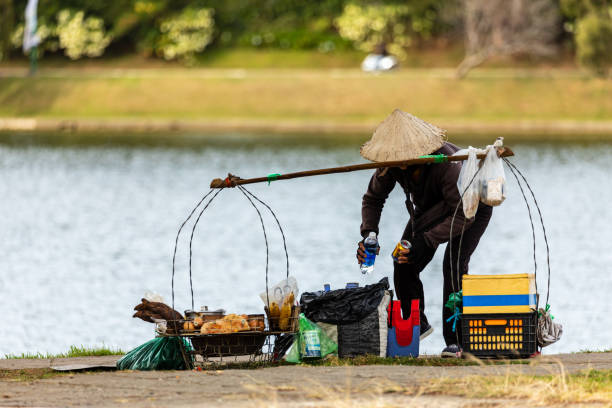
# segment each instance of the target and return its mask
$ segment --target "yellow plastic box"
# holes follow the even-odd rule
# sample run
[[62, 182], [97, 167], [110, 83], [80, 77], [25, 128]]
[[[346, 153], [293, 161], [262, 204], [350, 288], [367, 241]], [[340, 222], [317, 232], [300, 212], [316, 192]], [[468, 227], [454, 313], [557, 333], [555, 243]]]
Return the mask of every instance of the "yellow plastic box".
[[463, 314], [469, 314], [492, 313], [529, 313], [536, 309], [536, 284], [534, 274], [525, 274], [485, 275], [464, 275], [462, 283], [463, 295]]

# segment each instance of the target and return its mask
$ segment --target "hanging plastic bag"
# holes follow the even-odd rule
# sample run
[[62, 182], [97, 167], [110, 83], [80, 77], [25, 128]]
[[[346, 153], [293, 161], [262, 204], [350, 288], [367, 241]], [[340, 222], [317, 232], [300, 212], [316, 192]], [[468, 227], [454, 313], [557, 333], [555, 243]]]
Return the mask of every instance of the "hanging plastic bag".
[[283, 280], [277, 284], [268, 289], [267, 296], [265, 291], [260, 294], [260, 298], [261, 298], [265, 305], [269, 307], [268, 302], [268, 298], [270, 303], [274, 302], [279, 305], [282, 305], [284, 298], [292, 292], [296, 297], [298, 293], [298, 288], [296, 279], [292, 276], [287, 277], [289, 278]]
[[462, 201], [463, 211], [466, 218], [469, 219], [474, 217], [478, 208], [480, 197], [480, 178], [475, 176], [478, 170], [477, 149], [471, 146], [467, 149], [468, 159], [463, 162], [459, 177], [457, 181], [457, 185], [459, 192], [462, 196]]
[[553, 317], [550, 315], [549, 306], [548, 304], [545, 309], [540, 308], [539, 311], [538, 323], [537, 332], [537, 338], [538, 344], [542, 347], [544, 347], [554, 343], [560, 339], [563, 333], [563, 328], [561, 324], [555, 323], [552, 321]]
[[178, 370], [187, 369], [179, 342], [182, 341], [186, 354], [189, 359], [191, 347], [186, 340], [176, 337], [158, 337], [147, 342], [137, 347], [129, 352], [119, 360], [117, 362], [117, 369], [122, 370]]
[[144, 295], [143, 297], [148, 300], [148, 301], [153, 302], [165, 303], [163, 297], [159, 294], [158, 293], [147, 290]]
[[302, 312], [299, 316], [299, 331], [295, 336], [293, 344], [285, 357], [286, 361], [294, 363], [299, 363], [304, 359], [317, 359], [322, 358], [332, 353], [337, 352], [338, 345], [329, 337], [325, 333], [319, 326], [308, 319], [307, 319]]
[[498, 157], [496, 147], [501, 147], [501, 141], [498, 140], [493, 146], [488, 146], [487, 151], [487, 155], [483, 163], [480, 173], [481, 177], [480, 184], [480, 200], [485, 204], [492, 206], [498, 206], [506, 199], [505, 184], [505, 175], [503, 167], [502, 159]]

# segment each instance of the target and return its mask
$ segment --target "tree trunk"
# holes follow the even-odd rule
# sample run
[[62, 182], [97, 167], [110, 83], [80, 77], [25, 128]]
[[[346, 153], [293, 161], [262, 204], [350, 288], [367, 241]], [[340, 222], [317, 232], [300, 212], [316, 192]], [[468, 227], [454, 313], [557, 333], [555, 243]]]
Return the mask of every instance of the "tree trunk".
[[14, 25], [14, 12], [12, 0], [0, 0], [0, 61], [8, 59], [12, 44], [11, 43], [11, 37]]

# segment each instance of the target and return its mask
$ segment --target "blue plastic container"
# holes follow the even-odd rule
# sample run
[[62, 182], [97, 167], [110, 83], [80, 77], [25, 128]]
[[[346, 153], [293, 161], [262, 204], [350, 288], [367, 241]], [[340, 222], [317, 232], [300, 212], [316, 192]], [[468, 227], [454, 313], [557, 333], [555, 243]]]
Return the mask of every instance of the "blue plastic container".
[[389, 306], [388, 311], [388, 321], [389, 325], [387, 343], [387, 357], [397, 357], [404, 356], [419, 357], [420, 335], [420, 321], [419, 300], [412, 300], [411, 307], [411, 314], [406, 320], [402, 319], [401, 312], [401, 305], [400, 301], [392, 301]]

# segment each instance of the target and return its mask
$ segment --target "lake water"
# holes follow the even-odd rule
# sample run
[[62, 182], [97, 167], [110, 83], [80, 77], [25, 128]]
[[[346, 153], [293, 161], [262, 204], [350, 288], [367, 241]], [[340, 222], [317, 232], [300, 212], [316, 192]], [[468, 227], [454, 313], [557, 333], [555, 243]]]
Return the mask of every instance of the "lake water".
[[[14, 143], [6, 135], [0, 149], [1, 272], [0, 277], [0, 354], [30, 352], [63, 352], [71, 345], [105, 345], [128, 350], [154, 337], [152, 325], [131, 317], [133, 308], [147, 290], [159, 293], [169, 302], [172, 253], [178, 226], [205, 192], [211, 179], [231, 172], [244, 178], [362, 162], [357, 143], [318, 142], [308, 143], [279, 143], [279, 139], [254, 142], [231, 135], [188, 146], [136, 146], [105, 144], [66, 145]], [[551, 265], [550, 303], [555, 320], [565, 325], [562, 341], [544, 350], [550, 353], [612, 347], [609, 302], [612, 289], [612, 228], [610, 166], [612, 144], [512, 145], [517, 157], [512, 159], [528, 178], [539, 200], [548, 234]], [[372, 171], [364, 171], [255, 185], [248, 188], [275, 210], [287, 236], [291, 274], [297, 278], [300, 290], [319, 290], [325, 282], [338, 289], [350, 281], [365, 283], [354, 257], [359, 234], [361, 199]], [[238, 190], [224, 190], [203, 215], [193, 242], [193, 276], [195, 303], [239, 313], [260, 313], [263, 307], [258, 295], [264, 288], [265, 252], [261, 227], [255, 211]], [[525, 205], [513, 177], [508, 173], [508, 199], [495, 210], [491, 223], [472, 259], [470, 272], [485, 274], [533, 272], [531, 229]], [[390, 252], [400, 236], [408, 218], [399, 187], [388, 200], [381, 220], [381, 253], [369, 282], [392, 274]], [[436, 332], [421, 344], [425, 353], [438, 353], [444, 345], [441, 334], [442, 247], [422, 275], [427, 299], [427, 313]], [[189, 227], [183, 234], [177, 255], [176, 304], [178, 311], [190, 308], [189, 280], [187, 271]], [[272, 217], [264, 213], [271, 248], [270, 283], [284, 278], [285, 264], [282, 241]], [[545, 252], [541, 233], [538, 228], [538, 283], [542, 296], [546, 296]]]

